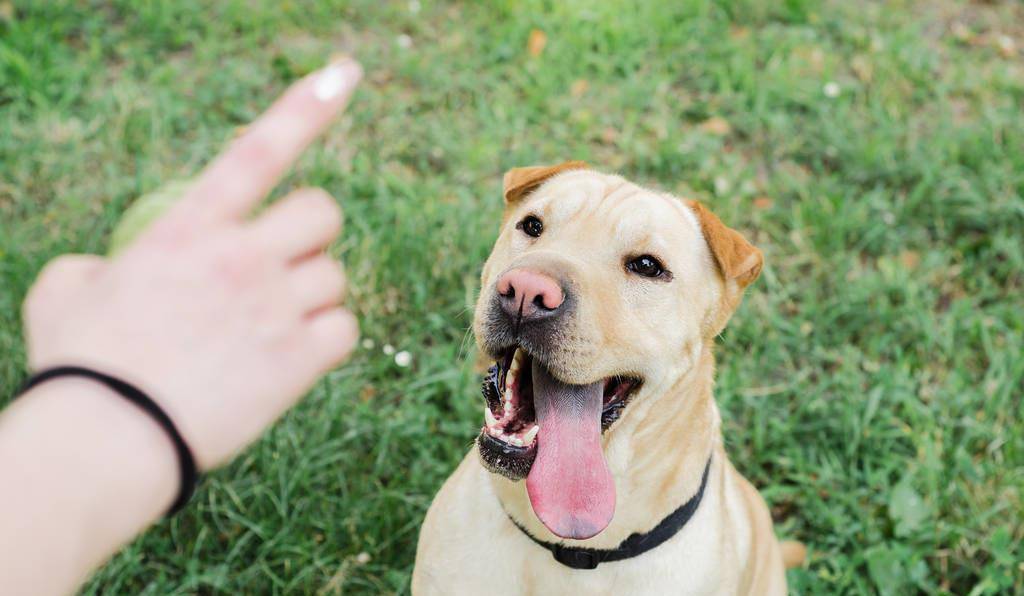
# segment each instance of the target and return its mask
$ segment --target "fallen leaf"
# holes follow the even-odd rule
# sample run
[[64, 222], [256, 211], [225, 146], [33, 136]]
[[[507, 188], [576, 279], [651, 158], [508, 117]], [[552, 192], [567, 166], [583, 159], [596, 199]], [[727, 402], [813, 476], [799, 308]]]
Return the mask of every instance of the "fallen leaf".
[[700, 130], [716, 136], [725, 136], [731, 132], [731, 126], [728, 121], [721, 117], [717, 116], [713, 116], [699, 125]]
[[768, 209], [772, 207], [773, 203], [772, 199], [766, 196], [759, 196], [754, 199], [753, 204], [755, 208], [760, 209]]
[[920, 261], [920, 254], [915, 251], [907, 250], [900, 253], [899, 260], [906, 269], [911, 270], [916, 269]]
[[734, 25], [730, 27], [729, 34], [730, 38], [734, 40], [741, 40], [747, 38], [749, 35], [749, 29], [746, 27]]
[[527, 49], [530, 56], [535, 57], [539, 56], [543, 51], [547, 42], [547, 36], [541, 29], [533, 29], [530, 33], [527, 45]]
[[589, 82], [584, 79], [578, 79], [572, 83], [570, 90], [572, 97], [577, 98], [583, 95], [589, 88]]

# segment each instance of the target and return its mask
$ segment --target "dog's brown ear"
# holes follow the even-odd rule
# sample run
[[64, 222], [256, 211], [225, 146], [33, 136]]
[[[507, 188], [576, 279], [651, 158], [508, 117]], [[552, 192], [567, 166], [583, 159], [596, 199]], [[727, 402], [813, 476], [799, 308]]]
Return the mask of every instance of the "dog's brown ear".
[[760, 275], [763, 264], [763, 253], [751, 244], [738, 232], [728, 227], [713, 213], [701, 203], [691, 200], [689, 205], [699, 221], [704, 236], [722, 274], [726, 280], [734, 280], [742, 290]]
[[555, 175], [564, 171], [575, 169], [585, 169], [589, 166], [583, 161], [568, 161], [556, 165], [548, 166], [537, 166], [514, 168], [505, 173], [503, 179], [503, 194], [506, 204], [511, 204], [517, 201], [536, 188], [546, 180]]

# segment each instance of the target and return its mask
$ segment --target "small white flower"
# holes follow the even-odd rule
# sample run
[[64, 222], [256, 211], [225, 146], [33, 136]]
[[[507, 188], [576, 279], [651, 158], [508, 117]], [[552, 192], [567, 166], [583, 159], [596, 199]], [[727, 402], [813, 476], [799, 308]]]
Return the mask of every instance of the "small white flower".
[[395, 348], [390, 344], [385, 344], [382, 349], [383, 353], [386, 355], [390, 356], [394, 354], [395, 354]]
[[413, 44], [413, 40], [408, 34], [402, 34], [397, 37], [397, 44], [403, 49], [407, 49], [411, 48]]
[[419, 13], [421, 9], [421, 4], [419, 0], [410, 0], [408, 3], [408, 9], [410, 13], [414, 15]]
[[829, 81], [824, 85], [823, 90], [824, 95], [829, 98], [835, 98], [839, 96], [841, 89], [838, 83], [833, 81]]
[[362, 342], [362, 347], [367, 350], [371, 350], [375, 347], [375, 343], [373, 339], [369, 338], [365, 338]]
[[366, 552], [360, 552], [355, 559], [358, 564], [364, 565], [370, 562], [371, 556]]
[[722, 176], [715, 177], [713, 182], [714, 184], [715, 193], [718, 195], [723, 195], [729, 192], [732, 186], [731, 182], [726, 178]]
[[396, 364], [400, 367], [407, 367], [411, 364], [412, 360], [412, 355], [407, 351], [401, 351], [394, 355], [394, 360]]

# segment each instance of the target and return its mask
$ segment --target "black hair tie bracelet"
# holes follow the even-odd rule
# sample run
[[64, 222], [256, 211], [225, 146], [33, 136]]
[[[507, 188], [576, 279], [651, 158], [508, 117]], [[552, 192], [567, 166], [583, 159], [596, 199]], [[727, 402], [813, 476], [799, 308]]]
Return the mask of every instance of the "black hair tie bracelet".
[[101, 383], [144, 411], [163, 429], [173, 443], [178, 458], [180, 471], [180, 485], [178, 494], [166, 516], [171, 516], [183, 508], [191, 498], [198, 481], [198, 474], [194, 458], [190, 449], [169, 417], [150, 397], [136, 387], [121, 380], [88, 368], [73, 366], [61, 366], [43, 370], [32, 375], [24, 384], [18, 394], [23, 394], [39, 384], [58, 377], [70, 376], [87, 378]]

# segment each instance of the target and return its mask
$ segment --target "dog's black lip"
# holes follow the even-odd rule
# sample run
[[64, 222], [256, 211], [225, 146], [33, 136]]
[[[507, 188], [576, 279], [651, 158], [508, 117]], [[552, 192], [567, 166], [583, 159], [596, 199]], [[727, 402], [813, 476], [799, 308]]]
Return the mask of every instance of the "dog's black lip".
[[504, 455], [512, 457], [525, 457], [532, 451], [536, 451], [536, 443], [529, 446], [520, 447], [506, 443], [495, 438], [486, 433], [481, 432], [480, 436], [481, 440]]
[[537, 454], [536, 443], [528, 447], [519, 447], [507, 444], [482, 431], [477, 438], [478, 453], [485, 467], [489, 471], [503, 476], [513, 481], [525, 480], [529, 473]]

